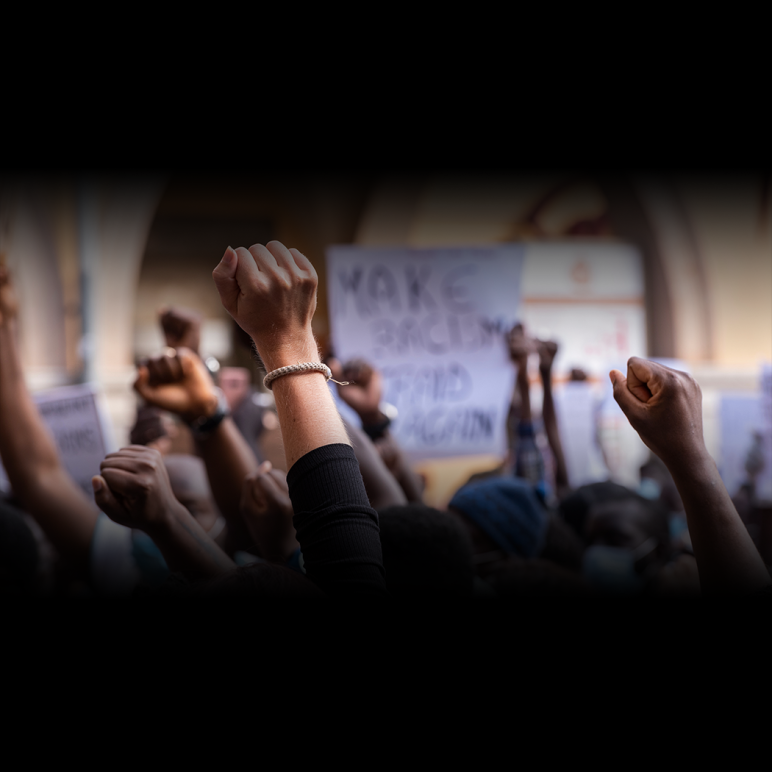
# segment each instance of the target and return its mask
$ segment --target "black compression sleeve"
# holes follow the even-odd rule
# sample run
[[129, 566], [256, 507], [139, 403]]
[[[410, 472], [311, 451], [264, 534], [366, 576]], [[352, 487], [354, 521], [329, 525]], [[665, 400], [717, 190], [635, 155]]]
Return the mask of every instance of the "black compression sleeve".
[[299, 459], [288, 472], [287, 480], [294, 513], [294, 522], [307, 576], [332, 597], [359, 595], [387, 596], [377, 514], [369, 503], [354, 452], [348, 444], [331, 444], [314, 450]]

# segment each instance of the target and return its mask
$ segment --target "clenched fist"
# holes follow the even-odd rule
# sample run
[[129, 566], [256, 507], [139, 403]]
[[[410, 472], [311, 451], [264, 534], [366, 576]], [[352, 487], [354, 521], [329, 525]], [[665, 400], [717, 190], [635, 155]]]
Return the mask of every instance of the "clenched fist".
[[197, 355], [190, 350], [182, 348], [177, 350], [169, 349], [165, 354], [150, 359], [138, 368], [138, 376], [133, 387], [144, 400], [155, 407], [177, 414], [189, 423], [201, 418], [210, 417], [216, 410], [219, 402], [215, 386], [206, 367]]
[[689, 464], [695, 458], [708, 456], [703, 435], [701, 390], [692, 377], [687, 374], [638, 357], [631, 357], [628, 362], [627, 378], [619, 370], [612, 370], [610, 374], [615, 399], [633, 427], [647, 446], [670, 468]]
[[309, 360], [318, 361], [318, 354], [311, 331], [311, 321], [316, 308], [318, 278], [315, 270], [307, 258], [296, 249], [288, 249], [276, 240], [264, 245], [256, 244], [249, 248], [227, 249], [220, 263], [213, 271], [213, 277], [224, 307], [244, 331], [252, 337], [260, 355], [268, 370]]
[[96, 504], [113, 521], [125, 526], [146, 531], [158, 527], [162, 527], [175, 510], [182, 506], [174, 496], [162, 456], [158, 451], [142, 446], [129, 446], [115, 453], [108, 454], [100, 466], [100, 474], [92, 479]]

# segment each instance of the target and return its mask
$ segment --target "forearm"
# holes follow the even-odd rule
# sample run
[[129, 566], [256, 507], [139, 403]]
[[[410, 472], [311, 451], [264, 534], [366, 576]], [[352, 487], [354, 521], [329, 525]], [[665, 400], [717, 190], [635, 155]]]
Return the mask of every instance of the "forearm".
[[16, 344], [16, 332], [14, 324], [0, 324], [0, 455], [12, 488], [25, 510], [34, 518], [61, 556], [71, 560], [76, 568], [86, 572], [91, 541], [98, 516], [96, 506], [75, 483], [61, 464], [55, 443], [26, 386]]
[[17, 346], [15, 323], [0, 324], [0, 428], [0, 454], [16, 495], [22, 498], [27, 490], [35, 486], [39, 476], [60, 466], [56, 446], [26, 386]]
[[206, 466], [207, 474], [214, 499], [228, 526], [228, 543], [236, 548], [241, 547], [252, 540], [240, 513], [240, 499], [244, 479], [258, 469], [259, 462], [231, 418], [225, 418], [211, 434], [197, 440], [197, 449]]
[[209, 579], [217, 577], [236, 569], [236, 564], [207, 535], [198, 523], [182, 505], [170, 512], [162, 524], [146, 528], [146, 533], [151, 537], [163, 556], [170, 570], [181, 574], [190, 581]]
[[543, 384], [543, 401], [542, 414], [545, 430], [555, 461], [555, 483], [558, 491], [564, 491], [568, 486], [568, 474], [558, 427], [551, 385], [551, 370], [546, 368], [539, 368]]
[[390, 472], [371, 440], [363, 431], [346, 423], [353, 449], [357, 459], [364, 484], [371, 506], [377, 510], [391, 506], [397, 506], [406, 504], [407, 500], [403, 491], [394, 475]]
[[772, 579], [736, 510], [733, 505], [712, 458], [706, 452], [697, 454], [687, 462], [667, 464], [684, 504], [689, 532], [698, 565], [702, 590], [707, 595], [746, 594], [772, 584]]
[[300, 459], [289, 471], [287, 478], [294, 513], [294, 522], [308, 577], [331, 596], [376, 595], [385, 597], [386, 591], [377, 512], [369, 505], [352, 447], [338, 444], [318, 448]]
[[[272, 388], [283, 438], [288, 471], [303, 456], [315, 449], [330, 444], [351, 444], [323, 374], [311, 371], [283, 376], [273, 381]], [[316, 343], [310, 330], [293, 345], [277, 349], [258, 350], [268, 372], [279, 368], [304, 362], [319, 362], [319, 356]]]
[[520, 421], [530, 423], [532, 420], [527, 365], [527, 359], [516, 364], [518, 369], [516, 383], [516, 389], [520, 398]]
[[[407, 458], [397, 445], [396, 452], [396, 459], [392, 468], [392, 473], [402, 489], [406, 497], [408, 502], [423, 502], [424, 483], [420, 476], [413, 470]], [[392, 438], [392, 442], [396, 443]]]

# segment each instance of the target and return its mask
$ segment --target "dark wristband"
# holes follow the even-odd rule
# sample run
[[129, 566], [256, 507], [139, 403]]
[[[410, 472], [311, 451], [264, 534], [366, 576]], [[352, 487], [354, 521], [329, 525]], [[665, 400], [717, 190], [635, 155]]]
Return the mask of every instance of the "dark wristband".
[[227, 401], [223, 392], [218, 389], [218, 405], [214, 413], [210, 416], [206, 417], [202, 417], [188, 424], [194, 436], [201, 438], [211, 434], [230, 413]]

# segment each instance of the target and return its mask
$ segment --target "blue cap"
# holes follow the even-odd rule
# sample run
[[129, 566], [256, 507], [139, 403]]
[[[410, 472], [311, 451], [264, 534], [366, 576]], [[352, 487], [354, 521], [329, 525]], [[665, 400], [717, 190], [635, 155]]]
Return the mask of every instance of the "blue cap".
[[466, 485], [457, 492], [449, 503], [449, 507], [461, 511], [485, 532], [504, 552], [526, 558], [536, 557], [543, 547], [548, 525], [548, 514], [530, 483], [520, 478], [501, 477], [484, 480]]

